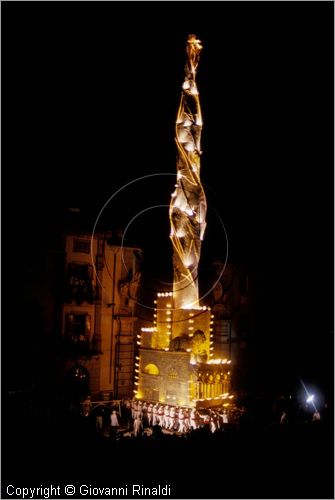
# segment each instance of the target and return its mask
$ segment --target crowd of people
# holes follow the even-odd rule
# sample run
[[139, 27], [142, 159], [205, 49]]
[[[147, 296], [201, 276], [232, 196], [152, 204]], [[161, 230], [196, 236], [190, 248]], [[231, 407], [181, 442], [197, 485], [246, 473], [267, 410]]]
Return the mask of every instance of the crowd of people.
[[[135, 399], [124, 401], [124, 409], [128, 422], [128, 427], [132, 426], [134, 436], [142, 435], [146, 428], [151, 428], [159, 426], [166, 431], [174, 433], [184, 434], [202, 427], [208, 428], [213, 433], [217, 430], [222, 429], [229, 424], [228, 410], [222, 408], [207, 410], [198, 410], [194, 407], [181, 407], [170, 405], [166, 405], [145, 401], [144, 402]], [[111, 432], [113, 433], [118, 426], [118, 419], [117, 412], [113, 410], [110, 417]]]
[[91, 417], [90, 421], [95, 423], [95, 428], [102, 434], [114, 437], [127, 436], [148, 436], [158, 432], [168, 435], [183, 436], [188, 436], [194, 432], [202, 430], [208, 433], [216, 434], [228, 431], [245, 430], [249, 428], [265, 428], [278, 425], [292, 429], [298, 425], [324, 422], [327, 416], [325, 411], [322, 419], [321, 413], [315, 409], [314, 413], [308, 408], [277, 408], [275, 412], [269, 413], [258, 408], [248, 410], [244, 407], [231, 406], [228, 408], [223, 405], [213, 408], [202, 408], [179, 406], [149, 401], [142, 401], [125, 397], [121, 400], [115, 401], [115, 405], [100, 404], [94, 409], [88, 408], [81, 414]]

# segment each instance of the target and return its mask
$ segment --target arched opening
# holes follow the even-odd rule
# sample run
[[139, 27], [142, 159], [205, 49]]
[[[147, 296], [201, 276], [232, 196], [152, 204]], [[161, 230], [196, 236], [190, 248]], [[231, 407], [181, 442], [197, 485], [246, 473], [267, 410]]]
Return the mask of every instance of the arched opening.
[[158, 367], [154, 364], [152, 363], [150, 363], [146, 365], [144, 369], [144, 373], [151, 375], [159, 375], [159, 371]]
[[84, 367], [78, 364], [74, 366], [69, 370], [67, 374], [67, 378], [68, 388], [71, 396], [76, 399], [80, 399], [84, 397], [88, 394], [89, 390], [89, 374], [88, 370]]

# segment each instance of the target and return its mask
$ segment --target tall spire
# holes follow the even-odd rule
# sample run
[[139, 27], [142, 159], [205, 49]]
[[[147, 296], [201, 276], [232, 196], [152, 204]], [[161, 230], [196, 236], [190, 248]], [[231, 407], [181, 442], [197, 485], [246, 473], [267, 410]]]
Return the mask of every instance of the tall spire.
[[200, 179], [200, 163], [201, 147], [200, 143], [202, 126], [202, 120], [199, 94], [196, 83], [196, 74], [202, 45], [195, 35], [188, 35], [186, 47], [187, 59], [185, 67], [185, 78], [182, 87], [181, 99], [177, 115], [176, 125], [177, 163], [177, 179], [170, 205], [170, 219], [171, 231], [170, 236], [173, 246], [173, 269], [174, 273], [173, 290], [174, 304], [175, 308], [193, 308], [199, 306], [198, 283], [198, 266], [200, 258], [201, 242], [203, 238], [206, 225], [206, 214], [207, 208], [205, 194]]

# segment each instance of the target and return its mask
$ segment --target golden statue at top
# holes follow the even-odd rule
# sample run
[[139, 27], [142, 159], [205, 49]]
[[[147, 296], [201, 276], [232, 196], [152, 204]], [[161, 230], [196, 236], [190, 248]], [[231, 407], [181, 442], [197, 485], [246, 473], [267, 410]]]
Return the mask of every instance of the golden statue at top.
[[194, 80], [200, 56], [200, 53], [202, 49], [201, 41], [197, 39], [195, 35], [192, 34], [188, 36], [188, 37], [186, 49], [187, 55], [187, 62], [189, 69], [189, 70], [193, 77]]

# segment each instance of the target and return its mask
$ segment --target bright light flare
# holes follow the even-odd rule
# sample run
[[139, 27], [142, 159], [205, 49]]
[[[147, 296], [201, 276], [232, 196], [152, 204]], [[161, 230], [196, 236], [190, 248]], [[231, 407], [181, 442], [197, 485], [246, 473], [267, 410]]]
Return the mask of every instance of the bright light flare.
[[304, 383], [300, 377], [299, 378], [305, 392], [306, 396], [306, 403], [312, 405], [315, 411], [317, 411], [317, 409], [315, 403], [315, 395], [310, 393], [309, 392], [306, 387]]

